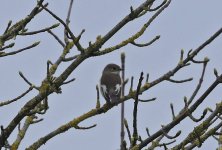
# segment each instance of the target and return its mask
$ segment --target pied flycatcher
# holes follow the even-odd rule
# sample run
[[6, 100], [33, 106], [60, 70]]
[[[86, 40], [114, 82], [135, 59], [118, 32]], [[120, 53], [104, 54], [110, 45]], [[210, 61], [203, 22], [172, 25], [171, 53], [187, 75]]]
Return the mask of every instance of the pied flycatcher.
[[108, 64], [104, 69], [102, 73], [102, 75], [100, 81], [100, 90], [107, 103], [114, 102], [114, 103], [119, 101], [120, 100], [121, 88], [121, 82], [120, 71], [122, 70], [119, 65], [113, 64]]

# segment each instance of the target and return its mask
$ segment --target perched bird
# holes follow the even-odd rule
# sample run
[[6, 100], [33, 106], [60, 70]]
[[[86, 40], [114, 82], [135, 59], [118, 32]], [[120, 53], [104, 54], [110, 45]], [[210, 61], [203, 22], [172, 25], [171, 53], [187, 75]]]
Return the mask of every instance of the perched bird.
[[122, 70], [119, 65], [113, 64], [108, 64], [104, 69], [102, 73], [102, 75], [100, 81], [100, 90], [107, 103], [114, 102], [114, 103], [119, 101], [120, 100], [121, 88], [121, 84], [120, 71]]

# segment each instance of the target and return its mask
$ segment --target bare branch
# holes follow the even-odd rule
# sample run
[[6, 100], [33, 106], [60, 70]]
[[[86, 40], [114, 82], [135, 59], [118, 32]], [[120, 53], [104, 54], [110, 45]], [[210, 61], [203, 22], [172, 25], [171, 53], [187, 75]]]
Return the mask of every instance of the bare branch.
[[219, 77], [218, 72], [215, 67], [214, 69], [214, 74], [216, 77], [217, 79]]
[[142, 102], [149, 102], [157, 100], [155, 99], [157, 98], [152, 98], [150, 99], [144, 100], [140, 99], [137, 101]]
[[164, 0], [161, 4], [154, 8], [149, 8], [148, 11], [155, 11], [162, 7], [165, 3], [166, 5], [167, 0]]
[[[202, 143], [204, 142], [203, 138], [201, 138], [201, 134], [202, 136], [207, 130], [211, 124], [211, 120], [213, 120], [218, 113], [221, 112], [222, 106], [220, 102], [220, 105], [216, 105], [216, 109], [211, 113], [209, 117], [205, 119], [202, 123], [195, 127], [193, 131], [180, 143], [172, 148], [175, 150], [178, 150], [190, 143], [196, 143], [195, 146], [197, 146]], [[208, 137], [214, 134], [217, 131], [215, 131], [211, 129], [209, 132], [211, 134], [206, 136], [208, 136]], [[220, 123], [220, 127], [222, 125], [221, 121]], [[197, 142], [195, 142], [193, 141], [197, 140]], [[193, 105], [195, 105], [194, 103]]]
[[168, 135], [166, 131], [164, 131], [163, 127], [162, 130], [163, 135], [169, 139], [174, 139], [178, 137], [181, 133], [181, 131], [179, 131], [173, 136]]
[[188, 105], [191, 104], [193, 100], [197, 94], [201, 87], [205, 73], [206, 69], [207, 63], [208, 62], [203, 63], [203, 68], [201, 76], [199, 80], [199, 82], [196, 88], [188, 101]]
[[1, 106], [7, 105], [20, 99], [30, 92], [33, 88], [32, 85], [30, 88], [23, 93], [17, 97], [11, 100], [7, 100], [7, 101], [0, 102], [0, 107], [3, 107]]
[[147, 127], [146, 130], [148, 137], [150, 137], [149, 129]]
[[172, 116], [173, 121], [175, 119], [175, 115], [174, 108], [172, 103], [170, 103], [170, 105]]
[[147, 73], [146, 79], [146, 83], [150, 82], [149, 81], [149, 73]]
[[[219, 130], [220, 127], [221, 129], [222, 123], [221, 121], [220, 123], [204, 134], [205, 135], [200, 136], [200, 141], [202, 141], [202, 144], [208, 137], [212, 136], [212, 133], [214, 133], [218, 130]], [[186, 147], [185, 148], [185, 149], [190, 150], [196, 147], [197, 146], [198, 147], [199, 146], [199, 142], [192, 142], [192, 144]]]
[[11, 149], [11, 145], [9, 143], [7, 139], [5, 139], [4, 127], [2, 125], [0, 126], [1, 130], [1, 135], [5, 141], [3, 144], [2, 142], [3, 146], [1, 146], [5, 148], [5, 150], [10, 149]]
[[198, 64], [205, 63], [206, 63], [210, 60], [206, 57], [203, 59], [205, 60], [199, 61], [192, 59], [191, 61], [194, 63]]
[[[173, 140], [173, 141], [165, 143], [159, 144], [159, 147], [163, 147], [162, 146], [166, 147], [168, 145], [170, 145], [176, 142], [176, 140]], [[168, 150], [167, 148], [165, 149]]]
[[6, 29], [5, 29], [4, 33], [5, 35], [8, 31], [12, 23], [12, 20], [10, 20], [7, 25]]
[[183, 59], [184, 51], [182, 48], [180, 56], [179, 64], [183, 65], [184, 57]]
[[[156, 138], [160, 136], [162, 134], [162, 130], [166, 131], [170, 131], [168, 130], [171, 129], [175, 126], [182, 120], [188, 116], [188, 114], [186, 113], [180, 113], [173, 121], [163, 127], [163, 129], [159, 130], [151, 136], [144, 140], [144, 141], [137, 145], [138, 146], [141, 148], [145, 146]], [[215, 82], [213, 82], [211, 86], [202, 94], [190, 108], [189, 111], [192, 112], [198, 107], [211, 92], [220, 82], [219, 80], [221, 79], [217, 78]], [[222, 78], [222, 75], [218, 76], [221, 78]], [[135, 146], [132, 149], [134, 150]]]
[[[68, 11], [66, 21], [66, 25], [69, 26], [71, 13], [73, 2], [75, 0], [70, 0], [69, 8]], [[68, 34], [66, 29], [64, 29], [64, 40], [67, 45], [68, 42]]]
[[[90, 51], [98, 51], [105, 42], [113, 36], [116, 32], [133, 19], [131, 16], [125, 18], [130, 19], [125, 22], [119, 24], [104, 36], [97, 40], [95, 43], [91, 44], [89, 48], [87, 48], [87, 53], [79, 55], [52, 84], [48, 84], [48, 82], [42, 83], [40, 92], [28, 102], [24, 105], [15, 117], [3, 131], [4, 131], [0, 138], [0, 148], [5, 144], [6, 140], [18, 124], [27, 114], [31, 110], [45, 98], [50, 94], [54, 92], [53, 87], [60, 87], [73, 71], [78, 66], [86, 59], [92, 56]], [[46, 142], [51, 138], [58, 134], [66, 131], [74, 126], [78, 126], [79, 123], [91, 117], [99, 114], [104, 113], [115, 106], [113, 105], [107, 106], [106, 104], [100, 108], [93, 109], [86, 113], [76, 118], [68, 123], [63, 125], [54, 131], [45, 136], [40, 139], [40, 143], [34, 143], [34, 148], [39, 147]], [[179, 70], [190, 62], [196, 56], [198, 52], [202, 49], [219, 35], [221, 33], [217, 33], [219, 34], [215, 36], [208, 41], [209, 43], [201, 45], [203, 47], [199, 47], [194, 51], [185, 59], [183, 60], [183, 64], [178, 64], [175, 68], [159, 78], [148, 84], [146, 84], [140, 88], [138, 93], [134, 91], [128, 95], [121, 98], [121, 102], [127, 100], [136, 96], [136, 95], [145, 91], [157, 84], [168, 79], [172, 76]], [[218, 78], [190, 108], [192, 113], [203, 101], [208, 95], [221, 81], [221, 76], [218, 76]], [[133, 16], [137, 17], [143, 12], [145, 8], [151, 5], [154, 1], [148, 0], [137, 9], [134, 10], [132, 9]], [[140, 145], [135, 145], [141, 149], [149, 143], [146, 142], [150, 140], [154, 141], [158, 137], [162, 136], [162, 132], [160, 133], [156, 132], [153, 136], [151, 136], [147, 139], [143, 140]], [[178, 118], [175, 122], [170, 123], [170, 125], [164, 127], [164, 131], [168, 131], [182, 120], [187, 117], [187, 114], [180, 114]], [[57, 67], [61, 62], [64, 57], [61, 57], [55, 64], [53, 64], [49, 71], [50, 71], [51, 76], [56, 69], [52, 67], [58, 68]], [[65, 50], [69, 51], [70, 48], [64, 49], [63, 56], [67, 54]], [[73, 40], [73, 42], [70, 42], [72, 48], [72, 44], [75, 44], [76, 41]], [[69, 42], [66, 46], [68, 47]]]
[[27, 17], [21, 20], [10, 27], [9, 28], [6, 33], [5, 32], [3, 36], [0, 36], [0, 42], [1, 40], [0, 47], [0, 48], [4, 45], [5, 41], [7, 41], [17, 36], [20, 31], [24, 29], [27, 24], [40, 12], [41, 12], [41, 10], [39, 6], [42, 5], [42, 4], [44, 0], [39, 0], [37, 3], [36, 7], [31, 11], [29, 15], [27, 15]]
[[60, 40], [58, 36], [54, 34], [51, 30], [46, 31], [53, 36], [60, 45], [64, 48], [65, 46], [65, 44]]
[[[182, 67], [183, 66], [179, 65], [172, 70], [171, 70], [159, 78], [150, 83], [149, 82], [149, 86], [145, 86], [141, 87], [140, 93], [148, 89], [161, 82], [175, 74], [176, 72], [182, 68]], [[67, 131], [70, 127], [71, 126], [66, 125], [62, 128], [59, 128], [45, 136], [38, 141], [34, 143], [33, 144], [30, 148], [33, 147], [37, 148], [50, 139], [59, 133]], [[204, 93], [193, 105], [190, 109], [193, 111], [197, 108], [213, 89], [220, 83], [219, 79], [222, 78], [221, 74], [216, 80]], [[222, 28], [216, 32], [212, 37], [205, 42], [192, 53], [192, 55], [188, 55], [190, 56], [184, 60], [184, 64], [185, 64], [193, 58], [196, 54], [198, 52], [208, 44], [214, 40], [222, 31]], [[112, 105], [109, 106], [105, 104], [104, 106], [97, 110], [98, 109], [93, 109], [87, 113], [81, 116], [80, 117], [84, 120], [92, 116], [94, 116], [98, 114], [103, 113], [107, 111], [114, 106]], [[143, 141], [142, 143], [138, 144], [139, 148], [146, 146], [149, 142], [153, 141], [156, 137], [159, 137], [162, 133], [162, 131], [157, 131], [157, 132], [148, 138], [144, 140]], [[186, 117], [187, 117], [186, 114], [181, 114], [180, 117], [179, 117], [163, 128], [169, 129], [174, 127], [179, 122]], [[69, 75], [68, 71], [68, 75], [66, 74], [67, 72], [63, 72], [65, 73], [62, 73], [61, 77], [56, 79], [59, 80], [62, 76], [63, 78], [58, 82], [62, 82], [65, 79], [67, 78], [62, 75], [68, 76]], [[135, 96], [135, 94], [131, 93], [129, 94], [131, 95], [125, 96], [121, 99], [127, 100]], [[76, 60], [74, 63], [69, 66], [72, 66], [72, 69], [76, 69], [75, 68], [78, 63], [76, 65]], [[77, 58], [80, 64], [83, 60], [83, 57], [79, 57], [81, 58]], [[83, 120], [79, 120], [78, 118], [78, 122], [76, 119], [73, 123], [77, 124]], [[40, 101], [42, 99], [37, 99], [36, 102]]]
[[[123, 150], [124, 148], [124, 139], [125, 135], [124, 128], [124, 120], [125, 116], [124, 112], [125, 114], [124, 102], [122, 102], [121, 105], [121, 123], [120, 127], [121, 125], [120, 138], [120, 150]], [[121, 53], [121, 67], [122, 71], [121, 80], [122, 81], [121, 88], [121, 97], [124, 97], [125, 93], [125, 82], [124, 84], [125, 78], [125, 53], [123, 53], [125, 52]]]
[[41, 103], [37, 104], [35, 108], [31, 110], [27, 113], [27, 116], [31, 116], [37, 114], [41, 114], [41, 115], [45, 114], [48, 109], [49, 109], [48, 102], [48, 98], [46, 97]]
[[44, 32], [48, 31], [49, 33], [50, 30], [55, 28], [59, 26], [61, 24], [58, 23], [56, 24], [55, 24], [49, 27], [36, 31], [28, 32], [23, 32], [18, 34], [23, 36], [27, 35], [32, 35]]
[[12, 43], [4, 47], [0, 48], [0, 52], [6, 49], [11, 48], [16, 44], [14, 43]]
[[130, 143], [132, 142], [131, 139], [131, 133], [126, 119], [124, 117], [124, 124], [127, 131], [128, 136]]
[[6, 57], [4, 56], [14, 55], [23, 51], [28, 50], [34, 47], [35, 47], [40, 44], [40, 42], [36, 42], [31, 45], [21, 49], [11, 52], [6, 53], [2, 53], [2, 55], [0, 52], [0, 57]]
[[138, 101], [138, 97], [140, 93], [140, 89], [142, 84], [143, 76], [143, 72], [141, 72], [137, 88], [136, 93], [134, 104], [133, 115], [133, 136], [132, 134], [133, 138], [132, 143], [131, 142], [131, 147], [135, 146], [138, 139], [137, 123], [137, 113]]
[[62, 61], [66, 62], [71, 61], [77, 58], [79, 55], [76, 55], [71, 57], [65, 58], [63, 58]]
[[126, 85], [128, 83], [129, 79], [128, 78], [124, 81], [124, 85]]
[[[171, 1], [172, 0], [169, 0], [166, 4], [159, 9], [148, 21], [144, 24], [138, 32], [129, 38], [114, 46], [107, 48], [104, 49], [100, 51], [96, 51], [94, 54], [94, 56], [97, 56], [106, 54], [118, 49], [119, 49], [134, 41], [140, 37], [146, 30], [150, 25], [164, 9], [168, 7]], [[143, 8], [140, 8], [140, 7], [133, 11], [134, 12], [134, 16], [138, 16], [139, 14], [136, 12], [139, 11], [141, 9], [143, 10], [144, 8], [153, 2], [153, 1], [149, 0], [151, 1], [147, 1], [143, 4], [146, 4], [145, 7], [144, 5], [140, 5], [143, 6]], [[131, 13], [126, 17], [128, 18], [124, 18], [124, 20], [121, 20], [126, 22], [120, 22], [120, 23], [123, 27], [127, 22], [128, 20], [126, 19], [132, 20], [132, 16]], [[103, 37], [100, 41], [102, 42], [108, 40], [107, 38], [111, 38], [107, 36], [112, 36], [111, 33], [109, 33]], [[119, 27], [118, 24], [116, 27], [120, 28]], [[118, 28], [116, 32], [119, 30]], [[114, 27], [113, 31], [115, 29]], [[138, 17], [133, 17], [136, 18]], [[148, 5], [147, 4], [148, 3]]]
[[29, 127], [34, 119], [34, 116], [28, 116], [26, 119], [24, 124], [22, 128], [20, 128], [18, 135], [17, 133], [17, 138], [16, 139], [11, 146], [11, 149], [18, 149], [19, 146], [21, 142], [25, 136], [26, 133]]
[[94, 125], [87, 127], [85, 127], [75, 126], [76, 129], [86, 130], [89, 129], [96, 127], [97, 124], [94, 124]]
[[130, 43], [138, 47], [143, 47], [148, 46], [152, 44], [160, 38], [160, 35], [157, 36], [147, 43], [143, 44], [139, 44], [134, 41], [133, 41]]
[[97, 99], [96, 108], [99, 109], [100, 107], [100, 101], [99, 92], [99, 88], [97, 84], [96, 86], [97, 95]]
[[65, 82], [64, 81], [62, 85], [71, 83], [71, 82], [75, 81], [75, 78], [73, 78]]
[[72, 32], [68, 26], [69, 25], [65, 25], [67, 24], [60, 18], [51, 11], [42, 5], [40, 6], [45, 10], [53, 17], [61, 23], [65, 28], [65, 29], [69, 34], [72, 38], [72, 39], [79, 51], [81, 51], [83, 53], [84, 52], [84, 48], [80, 45], [77, 39]]
[[40, 89], [33, 84], [25, 77], [21, 71], [19, 71], [19, 74], [26, 83], [31, 87], [36, 88], [34, 89], [38, 90]]
[[174, 80], [169, 78], [169, 79], [166, 80], [169, 81], [173, 83], [181, 83], [188, 82], [193, 80], [193, 78], [190, 78], [182, 80]]
[[132, 92], [133, 90], [133, 83], [134, 77], [132, 75], [131, 80], [130, 88], [129, 92]]
[[190, 114], [188, 114], [191, 120], [195, 122], [199, 122], [200, 121], [206, 116], [208, 109], [205, 109], [202, 114], [202, 115], [199, 119], [195, 118], [192, 114], [188, 112]]

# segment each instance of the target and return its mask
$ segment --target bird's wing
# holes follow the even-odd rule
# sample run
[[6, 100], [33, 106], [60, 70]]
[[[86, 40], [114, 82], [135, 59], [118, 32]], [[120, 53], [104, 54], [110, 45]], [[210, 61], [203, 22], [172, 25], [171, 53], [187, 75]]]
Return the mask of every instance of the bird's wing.
[[118, 84], [114, 87], [116, 88], [112, 88], [110, 89], [108, 94], [112, 102], [118, 102], [120, 100], [121, 86], [122, 85]]
[[106, 100], [106, 101], [110, 102], [110, 98], [108, 93], [106, 85], [104, 85], [100, 84], [100, 89], [101, 93]]

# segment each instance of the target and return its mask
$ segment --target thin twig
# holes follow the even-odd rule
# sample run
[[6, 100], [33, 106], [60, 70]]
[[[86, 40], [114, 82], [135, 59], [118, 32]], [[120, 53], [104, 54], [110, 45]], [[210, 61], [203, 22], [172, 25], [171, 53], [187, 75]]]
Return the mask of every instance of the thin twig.
[[74, 78], [69, 80], [65, 82], [64, 81], [62, 85], [70, 83], [76, 80], [74, 79], [76, 78]]
[[38, 46], [40, 42], [36, 42], [31, 45], [21, 49], [11, 52], [0, 54], [0, 57], [6, 57], [4, 56], [14, 55], [23, 51], [28, 50], [32, 48], [37, 46], [37, 44]]
[[100, 107], [100, 101], [99, 92], [99, 88], [97, 84], [96, 86], [97, 95], [97, 99], [96, 108], [99, 109]]
[[139, 99], [139, 102], [149, 102], [157, 100], [155, 99], [157, 98], [153, 98], [145, 100]]
[[193, 78], [187, 78], [189, 79], [179, 80], [167, 79], [167, 81], [169, 81], [173, 83], [181, 83], [188, 82], [193, 80]]
[[62, 61], [66, 62], [71, 61], [77, 58], [79, 55], [76, 55], [71, 57], [65, 58], [63, 58]]
[[146, 83], [150, 82], [149, 81], [149, 73], [147, 73], [146, 79]]
[[19, 74], [24, 81], [31, 87], [36, 88], [34, 89], [39, 90], [39, 87], [37, 87], [33, 84], [25, 77], [21, 71], [19, 71]]
[[173, 121], [175, 119], [175, 115], [174, 108], [172, 103], [170, 103], [170, 105], [172, 116]]
[[124, 117], [124, 124], [127, 131], [128, 137], [131, 144], [131, 133], [126, 119]]
[[149, 8], [148, 11], [155, 11], [162, 7], [167, 1], [168, 0], [164, 0], [161, 4], [154, 8]]
[[[70, 0], [70, 2], [69, 7], [66, 19], [66, 25], [69, 26], [71, 13], [72, 9], [73, 1], [75, 0]], [[64, 29], [64, 40], [67, 45], [68, 42], [68, 36], [67, 31], [68, 30]]]
[[1, 106], [7, 105], [20, 99], [30, 92], [33, 88], [32, 85], [30, 88], [23, 93], [17, 97], [11, 100], [7, 100], [7, 101], [0, 102], [0, 107], [3, 107]]
[[16, 37], [20, 31], [24, 30], [24, 29], [29, 22], [40, 12], [41, 12], [40, 5], [42, 5], [42, 4], [44, 0], [39, 0], [37, 3], [37, 4], [27, 16], [23, 19], [19, 21], [10, 27], [4, 35], [0, 37], [1, 42], [0, 45], [1, 48], [3, 44], [4, 45], [5, 42], [11, 39]]
[[93, 128], [97, 126], [97, 124], [94, 124], [94, 125], [87, 127], [85, 127], [75, 126], [75, 129], [78, 129], [85, 130]]
[[132, 75], [131, 80], [130, 88], [129, 92], [132, 92], [133, 90], [133, 83], [134, 77]]
[[44, 32], [48, 31], [55, 28], [59, 26], [59, 23], [55, 24], [51, 26], [40, 30], [29, 32], [24, 32], [18, 34], [20, 35], [32, 35]]
[[160, 36], [159, 34], [158, 36], [157, 36], [147, 43], [143, 44], [139, 44], [134, 41], [130, 43], [138, 47], [143, 47], [148, 46], [152, 44], [161, 37]]
[[200, 120], [204, 119], [205, 115], [206, 116], [208, 109], [205, 109], [202, 114], [200, 118], [199, 119], [195, 118], [188, 110], [188, 115], [192, 121], [197, 122], [202, 121]]
[[12, 43], [4, 47], [0, 48], [0, 51], [2, 51], [6, 49], [11, 48], [16, 44], [14, 43]]
[[201, 76], [199, 80], [199, 83], [198, 83], [196, 88], [189, 99], [187, 103], [189, 104], [187, 105], [190, 105], [197, 94], [200, 89], [203, 82], [203, 79], [205, 74], [207, 63], [206, 61], [204, 64], [203, 62], [203, 67]]
[[7, 25], [6, 30], [5, 28], [4, 34], [7, 33], [8, 29], [9, 29], [12, 23], [12, 20], [10, 20]]
[[52, 16], [57, 20], [64, 26], [66, 30], [70, 35], [72, 38], [72, 39], [79, 51], [84, 52], [84, 48], [81, 46], [77, 40], [77, 39], [74, 35], [70, 29], [63, 20], [56, 15], [51, 11], [42, 5], [40, 6], [45, 10]]
[[46, 31], [53, 36], [62, 47], [65, 47], [65, 44], [60, 40], [58, 36], [54, 34], [51, 30]]
[[150, 133], [148, 128], [146, 128], [146, 132], [148, 136], [149, 137], [150, 137]]
[[[172, 0], [169, 0], [166, 4], [159, 9], [147, 22], [141, 27], [139, 31], [127, 39], [116, 45], [108, 48], [103, 49], [94, 53], [94, 56], [105, 55], [103, 54], [109, 53], [113, 51], [121, 48], [134, 41], [140, 37], [147, 29], [150, 25], [157, 17], [158, 16], [162, 13], [164, 9], [168, 7], [171, 1]], [[107, 37], [109, 34], [108, 32], [108, 34], [104, 36], [101, 40], [102, 42], [106, 41]], [[133, 11], [134, 13], [135, 18], [136, 18], [138, 17], [136, 16], [140, 14], [137, 14], [137, 9]], [[146, 3], [150, 3], [149, 4], [153, 2], [152, 0], [144, 2]], [[128, 16], [130, 19], [131, 21], [132, 19], [133, 18], [129, 16], [132, 14], [128, 14], [130, 15]], [[141, 8], [144, 9], [144, 8], [145, 7]], [[120, 27], [119, 25], [118, 28]]]
[[169, 134], [165, 131], [164, 131], [163, 127], [162, 129], [163, 135], [169, 139], [174, 139], [178, 137], [181, 133], [181, 131], [179, 131], [173, 136], [167, 135]]

